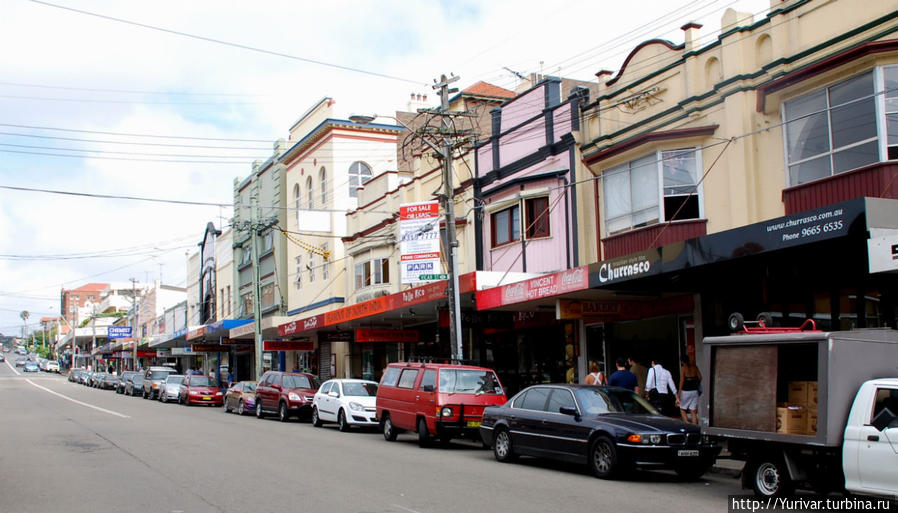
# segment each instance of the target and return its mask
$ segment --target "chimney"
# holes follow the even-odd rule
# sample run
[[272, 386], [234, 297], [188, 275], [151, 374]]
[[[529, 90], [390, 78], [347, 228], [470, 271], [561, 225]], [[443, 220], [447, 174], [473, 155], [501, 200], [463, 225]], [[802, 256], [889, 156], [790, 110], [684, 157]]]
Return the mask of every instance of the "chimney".
[[695, 43], [698, 39], [699, 29], [701, 29], [702, 25], [695, 22], [690, 22], [680, 27], [684, 32], [685, 41], [684, 48], [684, 52], [688, 53], [694, 50]]

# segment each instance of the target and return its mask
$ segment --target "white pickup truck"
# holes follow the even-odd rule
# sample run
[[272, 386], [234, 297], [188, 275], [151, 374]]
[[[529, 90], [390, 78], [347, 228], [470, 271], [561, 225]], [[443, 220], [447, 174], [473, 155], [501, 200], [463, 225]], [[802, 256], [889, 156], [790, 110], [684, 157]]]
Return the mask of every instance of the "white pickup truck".
[[[702, 370], [707, 386], [702, 402], [700, 422], [704, 433], [725, 444], [731, 458], [744, 461], [743, 486], [754, 490], [757, 495], [769, 497], [788, 495], [799, 487], [819, 492], [846, 491], [859, 494], [898, 498], [898, 366], [898, 329], [864, 329], [839, 332], [806, 331], [789, 333], [741, 334], [703, 339]], [[792, 393], [807, 391], [802, 398]]]

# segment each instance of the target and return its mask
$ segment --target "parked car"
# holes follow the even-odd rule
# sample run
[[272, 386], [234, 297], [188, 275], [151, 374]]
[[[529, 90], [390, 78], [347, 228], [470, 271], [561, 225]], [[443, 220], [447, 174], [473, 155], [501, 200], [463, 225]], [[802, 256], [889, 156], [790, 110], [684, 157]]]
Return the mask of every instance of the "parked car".
[[116, 389], [116, 393], [120, 394], [124, 394], [128, 379], [132, 376], [139, 373], [138, 371], [124, 371], [120, 374], [121, 379]]
[[266, 412], [277, 413], [280, 421], [285, 422], [294, 416], [303, 416], [311, 418], [313, 398], [319, 386], [318, 378], [312, 374], [269, 371], [264, 374], [257, 384], [256, 391], [256, 418], [264, 418]]
[[167, 376], [178, 373], [173, 368], [158, 366], [150, 366], [144, 373], [144, 382], [142, 395], [144, 399], [152, 399], [157, 398], [159, 391]]
[[46, 365], [48, 361], [47, 359], [43, 358], [38, 358], [37, 360], [38, 366], [41, 371], [45, 371], [47, 370]]
[[466, 365], [410, 362], [389, 364], [381, 380], [376, 399], [376, 412], [385, 440], [394, 441], [400, 432], [405, 430], [417, 432], [419, 446], [426, 447], [435, 436], [444, 446], [453, 438], [462, 436], [478, 439], [484, 407], [505, 404], [507, 398], [499, 380], [492, 369]]
[[247, 413], [251, 414], [255, 413], [256, 403], [256, 381], [241, 381], [232, 385], [226, 392], [224, 396], [224, 410], [226, 414], [232, 410], [241, 415]]
[[124, 393], [131, 396], [142, 396], [143, 394], [144, 379], [143, 374], [138, 373], [129, 377], [126, 383]]
[[24, 366], [27, 360], [27, 358], [21, 356], [16, 358], [15, 365], [17, 367]]
[[121, 377], [117, 375], [113, 374], [105, 374], [103, 378], [98, 387], [104, 390], [115, 390], [118, 386], [121, 381]]
[[712, 465], [720, 449], [703, 437], [698, 426], [663, 416], [643, 398], [627, 389], [584, 385], [552, 384], [531, 386], [523, 390], [504, 405], [486, 408], [480, 430], [484, 443], [492, 447], [496, 461], [510, 462], [520, 455], [526, 455], [587, 464], [593, 474], [602, 479], [613, 478], [623, 470], [636, 467], [653, 468], [672, 468], [684, 479], [697, 479]]
[[2, 354], [0, 354], [0, 363], [2, 363], [6, 361], [6, 359], [4, 355]]
[[91, 377], [90, 386], [94, 388], [100, 388], [102, 383], [105, 378], [106, 374], [105, 372], [95, 372]]
[[210, 376], [198, 375], [186, 375], [180, 385], [180, 394], [178, 398], [179, 403], [189, 406], [192, 404], [211, 404], [217, 406], [221, 406], [223, 402], [223, 395], [220, 389]]
[[377, 383], [372, 381], [353, 379], [332, 379], [322, 384], [314, 398], [312, 406], [312, 425], [319, 428], [324, 422], [336, 422], [340, 430], [344, 432], [349, 430], [352, 425], [374, 427], [378, 426], [376, 407]]
[[166, 403], [170, 400], [178, 400], [180, 393], [180, 387], [185, 377], [184, 375], [176, 374], [171, 374], [166, 377], [165, 381], [159, 391], [159, 400], [164, 403]]
[[38, 364], [35, 364], [37, 363], [30, 361], [28, 361], [24, 363], [23, 368], [24, 372], [38, 372], [39, 370]]
[[52, 372], [59, 373], [60, 371], [60, 367], [58, 362], [54, 360], [49, 360], [46, 364], [46, 369], [44, 369], [48, 372]]
[[94, 371], [90, 371], [88, 370], [83, 373], [81, 377], [81, 384], [86, 385], [84, 386], [89, 386], [92, 380], [92, 376], [96, 373]]

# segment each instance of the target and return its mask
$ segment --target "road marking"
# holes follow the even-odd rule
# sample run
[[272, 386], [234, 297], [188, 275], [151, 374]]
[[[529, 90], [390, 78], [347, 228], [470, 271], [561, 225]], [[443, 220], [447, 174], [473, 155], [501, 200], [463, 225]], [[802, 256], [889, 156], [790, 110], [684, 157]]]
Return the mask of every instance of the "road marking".
[[6, 359], [5, 362], [14, 373], [18, 376], [21, 374], [15, 369], [15, 367], [8, 361], [10, 360]]
[[90, 408], [115, 416], [122, 418], [132, 418], [129, 416], [125, 415], [80, 401], [51, 390], [35, 383], [26, 377], [25, 381], [32, 385], [49, 393], [77, 404]]
[[407, 508], [397, 504], [392, 504], [392, 506], [396, 507], [408, 512], [413, 513], [421, 513], [417, 511], [412, 509]]

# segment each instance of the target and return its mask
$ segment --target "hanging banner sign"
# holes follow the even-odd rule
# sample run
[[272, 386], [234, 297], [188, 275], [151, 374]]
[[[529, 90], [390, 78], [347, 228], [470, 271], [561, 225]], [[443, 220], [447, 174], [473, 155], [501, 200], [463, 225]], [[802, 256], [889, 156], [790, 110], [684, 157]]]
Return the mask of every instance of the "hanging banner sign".
[[416, 330], [390, 329], [355, 329], [355, 336], [356, 342], [362, 343], [383, 342], [411, 343], [419, 341], [419, 332]]
[[314, 342], [310, 341], [287, 341], [265, 340], [263, 343], [263, 351], [314, 351]]
[[439, 204], [437, 200], [423, 203], [401, 204], [399, 221], [400, 237], [400, 264], [401, 282], [404, 284], [424, 281], [418, 276], [439, 274], [441, 268], [440, 253]]

